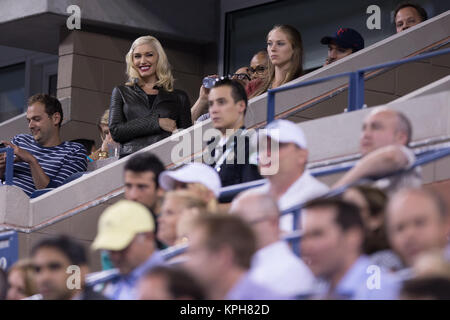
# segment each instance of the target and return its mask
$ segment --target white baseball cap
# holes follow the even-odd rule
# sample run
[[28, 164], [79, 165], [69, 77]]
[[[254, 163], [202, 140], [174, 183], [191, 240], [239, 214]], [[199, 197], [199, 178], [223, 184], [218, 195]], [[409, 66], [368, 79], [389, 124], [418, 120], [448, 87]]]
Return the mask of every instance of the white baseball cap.
[[306, 139], [303, 131], [298, 125], [288, 120], [279, 119], [273, 121], [267, 125], [264, 129], [260, 129], [259, 132], [260, 135], [267, 136], [282, 143], [293, 143], [302, 149], [307, 149], [307, 144]]
[[177, 181], [185, 183], [201, 183], [209, 189], [218, 197], [220, 193], [221, 185], [221, 181], [219, 176], [217, 172], [211, 167], [202, 163], [197, 163], [193, 162], [195, 163], [190, 163], [176, 170], [167, 170], [161, 173], [159, 177], [159, 183], [162, 188], [168, 191], [173, 190], [175, 186], [175, 182]]

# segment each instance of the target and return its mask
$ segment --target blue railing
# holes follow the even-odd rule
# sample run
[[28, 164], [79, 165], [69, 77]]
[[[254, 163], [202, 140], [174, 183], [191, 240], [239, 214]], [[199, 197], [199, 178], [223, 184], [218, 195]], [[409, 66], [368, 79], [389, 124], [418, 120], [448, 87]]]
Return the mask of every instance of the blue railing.
[[[381, 177], [374, 177], [371, 179], [362, 179], [354, 183], [332, 190], [323, 196], [326, 197], [332, 197], [337, 196], [341, 194], [351, 187], [355, 185], [361, 184], [369, 180], [374, 180], [381, 179], [400, 174], [413, 170], [415, 167], [427, 164], [433, 162], [442, 158], [450, 155], [450, 147], [442, 148], [443, 149], [434, 150], [426, 152], [419, 156], [412, 167], [406, 170], [401, 170], [385, 175]], [[305, 203], [301, 203], [297, 205], [285, 210], [281, 212], [281, 215], [293, 214], [293, 231], [297, 230], [298, 225], [301, 215], [301, 211]], [[299, 240], [292, 243], [293, 250], [296, 255], [300, 256]]]
[[[222, 188], [218, 199], [231, 199], [239, 193], [251, 188], [261, 186], [268, 182], [266, 179], [262, 179], [248, 183], [244, 183], [230, 186]], [[449, 155], [450, 155], [450, 148], [443, 148], [436, 150], [431, 150], [417, 154], [416, 155], [417, 160], [413, 166], [414, 167], [423, 165]], [[311, 175], [315, 177], [319, 177], [348, 171], [354, 166], [354, 162], [350, 163], [346, 163], [335, 167], [330, 168], [318, 169], [314, 171], [311, 170]], [[337, 189], [333, 192], [339, 192]]]
[[290, 85], [268, 90], [267, 99], [267, 124], [274, 120], [275, 116], [275, 93], [286, 91], [297, 88], [311, 85], [328, 81], [342, 77], [349, 77], [348, 96], [348, 111], [360, 110], [364, 104], [364, 78], [365, 72], [396, 66], [416, 61], [433, 57], [450, 53], [450, 48], [428, 53], [422, 54], [412, 57], [380, 64], [364, 68], [358, 70], [353, 72], [347, 72], [308, 81], [306, 81]]
[[0, 153], [5, 153], [6, 151], [6, 164], [4, 180], [7, 185], [12, 185], [13, 183], [13, 168], [14, 156], [14, 152], [12, 148], [10, 147], [6, 147], [4, 148], [0, 148]]
[[161, 250], [161, 254], [162, 256], [166, 261], [181, 254], [185, 253], [188, 247], [189, 246], [185, 243], [186, 244], [181, 244], [169, 247], [163, 250]]
[[[117, 278], [120, 274], [118, 268], [114, 268], [110, 269], [92, 273], [87, 275], [86, 281], [87, 285], [94, 287], [98, 285], [103, 284]], [[186, 244], [180, 244], [172, 246], [160, 251], [162, 258], [167, 261], [186, 252], [188, 245]]]

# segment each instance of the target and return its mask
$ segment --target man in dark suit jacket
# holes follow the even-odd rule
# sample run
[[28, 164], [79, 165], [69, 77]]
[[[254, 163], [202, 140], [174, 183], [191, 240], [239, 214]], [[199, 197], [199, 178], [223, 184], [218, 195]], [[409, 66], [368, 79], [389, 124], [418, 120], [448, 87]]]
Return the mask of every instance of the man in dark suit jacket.
[[214, 128], [220, 131], [220, 135], [209, 141], [207, 154], [204, 155], [204, 161], [216, 169], [221, 179], [222, 187], [251, 181], [261, 179], [257, 165], [256, 152], [252, 152], [249, 133], [245, 130], [244, 119], [248, 102], [245, 90], [239, 82], [225, 78], [217, 81], [211, 90], [208, 97], [209, 111]]

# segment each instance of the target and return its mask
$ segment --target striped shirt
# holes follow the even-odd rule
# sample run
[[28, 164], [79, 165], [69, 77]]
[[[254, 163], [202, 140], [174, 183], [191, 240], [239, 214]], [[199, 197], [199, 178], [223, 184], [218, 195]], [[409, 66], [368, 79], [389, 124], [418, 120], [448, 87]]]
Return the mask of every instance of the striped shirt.
[[[61, 185], [65, 179], [78, 172], [83, 172], [87, 170], [86, 150], [81, 144], [66, 141], [55, 147], [44, 147], [38, 144], [31, 135], [23, 134], [19, 134], [14, 137], [12, 141], [13, 144], [29, 152], [34, 156], [45, 173], [49, 177], [50, 181], [47, 188], [55, 188]], [[14, 166], [13, 184], [19, 187], [29, 196], [36, 190], [32, 176], [29, 164], [25, 162], [16, 162]]]

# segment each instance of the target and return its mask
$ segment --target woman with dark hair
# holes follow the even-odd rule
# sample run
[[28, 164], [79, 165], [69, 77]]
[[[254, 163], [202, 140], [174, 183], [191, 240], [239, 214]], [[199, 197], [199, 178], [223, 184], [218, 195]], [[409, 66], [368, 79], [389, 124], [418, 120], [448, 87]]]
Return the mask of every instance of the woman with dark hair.
[[371, 260], [374, 264], [391, 271], [398, 271], [404, 267], [398, 255], [393, 252], [390, 247], [386, 232], [385, 219], [385, 210], [387, 205], [388, 197], [384, 192], [377, 188], [363, 185], [359, 185], [348, 189], [343, 195], [343, 199], [353, 203], [358, 206], [366, 229], [365, 240], [363, 250], [364, 254], [369, 255]]
[[366, 254], [371, 254], [378, 251], [388, 249], [389, 245], [385, 231], [384, 222], [385, 208], [388, 200], [386, 194], [379, 189], [367, 186], [361, 185], [349, 189], [343, 194], [343, 199], [353, 203], [359, 207], [367, 232], [366, 236], [365, 251]]
[[121, 158], [159, 141], [169, 136], [179, 128], [186, 128], [192, 125], [189, 98], [184, 91], [173, 89], [174, 80], [167, 57], [159, 41], [151, 36], [144, 36], [135, 40], [126, 56], [128, 83], [114, 88], [111, 99], [109, 122], [109, 128], [113, 140], [121, 144], [120, 153]]
[[267, 34], [267, 51], [269, 59], [265, 77], [262, 79], [256, 79], [250, 82], [246, 88], [250, 98], [260, 95], [270, 89], [276, 88], [296, 78], [300, 77], [303, 73], [303, 47], [301, 33], [296, 29], [289, 25], [277, 25]]

